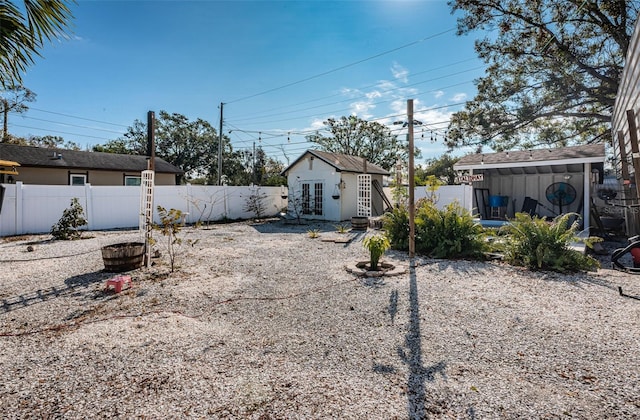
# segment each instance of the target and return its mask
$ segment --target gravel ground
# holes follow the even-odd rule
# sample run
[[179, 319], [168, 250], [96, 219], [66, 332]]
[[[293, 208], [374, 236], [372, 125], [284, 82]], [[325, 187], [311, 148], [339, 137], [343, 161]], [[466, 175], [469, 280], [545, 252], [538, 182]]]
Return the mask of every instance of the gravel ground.
[[[351, 243], [332, 242], [340, 236], [332, 225], [299, 226], [270, 222], [261, 224], [235, 223], [182, 231], [185, 239], [198, 240], [193, 246], [185, 242], [176, 258], [180, 269], [170, 273], [166, 251], [151, 268], [132, 271], [133, 287], [118, 294], [105, 290], [105, 282], [115, 274], [105, 272], [100, 250], [105, 245], [138, 240], [137, 231], [86, 232], [88, 239], [61, 242], [44, 235], [0, 239], [0, 403], [3, 418], [334, 418], [357, 419], [430, 418], [640, 418], [640, 277], [604, 268], [595, 273], [568, 275], [532, 272], [494, 262], [447, 261], [416, 258], [406, 274], [376, 279], [354, 277], [344, 266], [367, 258], [359, 234], [350, 233]], [[384, 261], [409, 266], [405, 253], [388, 252]], [[316, 227], [321, 230], [320, 238], [310, 239], [305, 232]]]

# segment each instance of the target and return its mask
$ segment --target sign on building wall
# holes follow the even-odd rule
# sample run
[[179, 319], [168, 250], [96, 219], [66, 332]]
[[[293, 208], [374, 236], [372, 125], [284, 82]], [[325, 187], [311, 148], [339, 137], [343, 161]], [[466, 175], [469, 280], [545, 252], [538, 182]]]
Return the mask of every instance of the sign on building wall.
[[484, 175], [482, 174], [475, 174], [471, 175], [468, 174], [464, 175], [460, 175], [456, 178], [456, 182], [459, 183], [464, 183], [479, 182], [484, 181]]

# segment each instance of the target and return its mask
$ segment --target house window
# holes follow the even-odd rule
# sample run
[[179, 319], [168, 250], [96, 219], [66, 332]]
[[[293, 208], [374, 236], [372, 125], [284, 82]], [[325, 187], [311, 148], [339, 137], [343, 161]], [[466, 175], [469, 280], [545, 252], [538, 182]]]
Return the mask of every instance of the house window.
[[125, 186], [140, 186], [141, 184], [141, 177], [139, 176], [125, 176], [125, 178], [124, 182]]
[[70, 174], [70, 185], [77, 186], [82, 186], [86, 184], [86, 182], [87, 176], [83, 174]]

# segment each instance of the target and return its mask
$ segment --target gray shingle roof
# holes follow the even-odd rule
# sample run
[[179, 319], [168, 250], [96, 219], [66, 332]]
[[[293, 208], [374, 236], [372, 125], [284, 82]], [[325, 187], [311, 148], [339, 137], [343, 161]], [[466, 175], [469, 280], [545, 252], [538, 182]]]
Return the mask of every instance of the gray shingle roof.
[[[285, 174], [305, 156], [310, 154], [332, 166], [338, 171], [343, 172], [364, 173], [364, 166], [365, 159], [361, 157], [315, 150], [307, 150], [281, 173]], [[374, 174], [389, 175], [389, 172], [377, 165], [366, 161], [366, 172], [370, 174]]]
[[601, 158], [604, 160], [605, 154], [605, 148], [604, 144], [593, 144], [587, 145], [550, 149], [539, 149], [512, 151], [493, 153], [480, 153], [467, 155], [461, 158], [453, 167], [456, 168], [463, 166], [485, 164], [485, 165], [513, 163], [515, 167], [516, 164], [524, 162], [541, 162], [578, 159]]
[[[0, 159], [15, 161], [24, 167], [66, 168], [141, 172], [147, 169], [147, 156], [129, 155], [98, 152], [93, 152], [46, 148], [0, 143]], [[160, 158], [155, 157], [155, 171], [161, 173], [183, 174], [182, 170]]]

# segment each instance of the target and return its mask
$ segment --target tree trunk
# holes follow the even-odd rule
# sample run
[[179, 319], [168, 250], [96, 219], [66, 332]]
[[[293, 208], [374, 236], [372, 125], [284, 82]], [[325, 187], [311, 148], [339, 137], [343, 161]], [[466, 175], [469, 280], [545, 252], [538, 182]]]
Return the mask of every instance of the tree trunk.
[[7, 121], [9, 109], [8, 103], [9, 102], [5, 99], [2, 100], [3, 110], [3, 129], [1, 142], [7, 142], [9, 137], [8, 132], [8, 123]]

